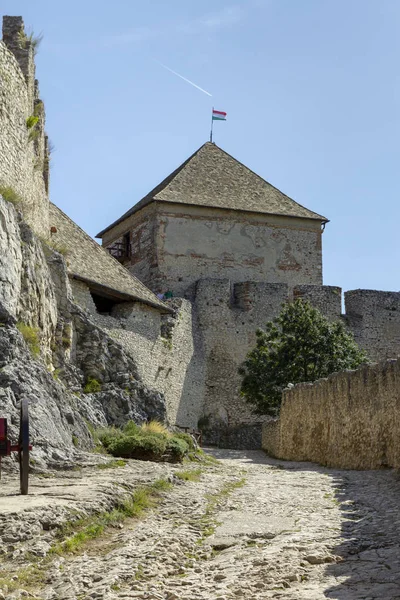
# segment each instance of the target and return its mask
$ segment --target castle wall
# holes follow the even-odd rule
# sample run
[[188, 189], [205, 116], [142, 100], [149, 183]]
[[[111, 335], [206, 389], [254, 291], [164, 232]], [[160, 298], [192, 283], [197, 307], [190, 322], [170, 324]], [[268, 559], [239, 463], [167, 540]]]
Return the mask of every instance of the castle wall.
[[144, 283], [154, 291], [159, 291], [159, 286], [157, 285], [158, 275], [158, 259], [156, 241], [156, 229], [157, 225], [156, 214], [156, 206], [151, 204], [136, 214], [130, 228], [131, 257], [126, 267]]
[[70, 283], [74, 300], [78, 305], [92, 315], [97, 315], [97, 310], [90, 292], [89, 286], [83, 281], [72, 278], [70, 278]]
[[353, 334], [357, 343], [366, 350], [371, 360], [381, 360], [385, 358], [393, 358], [400, 355], [400, 292], [387, 292], [371, 290], [353, 290], [345, 293], [346, 322]]
[[[39, 98], [38, 86], [34, 78], [34, 70], [33, 49], [31, 43], [27, 40], [23, 42], [20, 33], [23, 29], [22, 19], [18, 17], [5, 17], [3, 21], [3, 41], [0, 41], [0, 186], [11, 187], [22, 199], [21, 207], [23, 211], [25, 220], [41, 235], [48, 235], [48, 199], [47, 195], [48, 177], [48, 159], [47, 140], [44, 130], [44, 107]], [[27, 129], [27, 119], [35, 113], [40, 119], [32, 129]]]
[[302, 284], [322, 285], [322, 256], [320, 223], [310, 220], [249, 213], [203, 207], [175, 205], [170, 203], [153, 202], [105, 233], [102, 243], [107, 247], [123, 243], [123, 234], [130, 233], [131, 257], [122, 263], [155, 292], [164, 292], [171, 289], [176, 296], [183, 296], [189, 287], [202, 278], [227, 278], [234, 282], [249, 281], [261, 281], [271, 283], [285, 283], [291, 286]]
[[295, 300], [300, 298], [306, 301], [308, 301], [326, 317], [331, 320], [339, 320], [342, 315], [342, 291], [340, 287], [334, 286], [298, 285], [293, 289], [293, 299]]
[[[247, 282], [232, 284], [227, 280], [211, 280], [201, 280], [197, 283], [194, 303], [204, 363], [204, 402], [201, 423], [206, 432], [205, 439], [224, 446], [255, 447], [261, 444], [260, 431], [256, 426], [267, 419], [254, 415], [239, 393], [241, 380], [237, 371], [248, 353], [255, 345], [257, 328], [264, 328], [266, 322], [278, 315], [283, 304], [293, 298], [302, 298], [309, 301], [331, 320], [345, 319], [352, 332], [357, 333], [353, 326], [354, 318], [341, 315], [341, 289], [333, 286], [303, 285], [295, 286], [291, 291], [287, 284], [272, 284], [257, 282]], [[351, 307], [357, 306], [358, 314], [356, 322], [364, 336], [358, 340], [371, 359], [393, 357], [400, 355], [400, 339], [396, 337], [398, 318], [400, 310], [398, 293], [381, 293], [368, 290], [359, 290], [346, 293], [346, 307], [350, 298], [354, 301]]]
[[239, 394], [241, 379], [237, 371], [249, 350], [255, 346], [257, 328], [262, 327], [279, 313], [282, 305], [288, 298], [288, 284], [272, 284], [256, 282], [244, 282], [231, 285], [230, 280], [199, 280], [196, 287], [195, 308], [204, 364], [204, 400], [201, 424], [206, 441], [226, 446], [261, 447], [260, 426], [254, 427], [264, 419], [253, 414], [251, 408]]
[[170, 424], [196, 428], [201, 412], [204, 382], [202, 367], [194, 342], [196, 338], [192, 321], [192, 305], [188, 300], [176, 299], [169, 302], [176, 312], [172, 315], [162, 315], [159, 310], [138, 302], [123, 302], [115, 304], [109, 315], [98, 313], [87, 284], [81, 281], [70, 279], [75, 302], [87, 311], [94, 323], [99, 326], [115, 339], [119, 341], [135, 360], [139, 377], [146, 386], [164, 394], [166, 399], [167, 417]]
[[299, 284], [322, 284], [322, 257], [320, 224], [305, 220], [277, 217], [198, 207], [167, 206], [164, 202], [159, 208], [157, 220], [156, 243], [158, 262], [159, 279], [158, 284], [163, 283], [164, 289], [172, 289], [176, 295], [184, 294], [187, 288], [197, 280], [203, 278], [227, 278], [234, 282], [253, 281], [272, 283], [283, 283], [293, 286]]
[[[124, 345], [136, 360], [141, 378], [149, 387], [164, 393], [167, 399], [167, 415], [170, 423], [203, 429], [205, 441], [227, 447], [256, 448], [261, 446], [261, 425], [267, 418], [255, 415], [240, 394], [241, 379], [237, 370], [256, 343], [255, 331], [279, 314], [283, 304], [293, 298], [307, 299], [333, 321], [341, 317], [341, 291], [338, 287], [302, 285], [291, 289], [284, 283], [241, 282], [232, 284], [229, 280], [203, 279], [197, 282], [192, 293], [192, 301], [179, 299], [168, 301], [177, 310], [174, 316], [160, 315], [158, 311], [139, 303], [117, 303], [109, 316], [98, 314], [87, 285], [79, 281], [71, 280], [75, 300], [91, 314], [94, 321]], [[363, 346], [372, 357], [379, 351], [385, 356], [396, 356], [400, 350], [400, 340], [397, 346], [392, 338], [378, 337], [392, 321], [384, 321], [388, 305], [371, 305], [371, 298], [377, 299], [380, 295], [368, 290], [347, 293], [349, 298], [370, 299], [367, 305], [358, 304], [357, 322], [374, 322], [374, 309], [381, 327], [373, 329], [377, 337], [364, 337]], [[389, 314], [396, 313], [391, 302]], [[397, 295], [388, 293], [388, 298], [396, 299]], [[353, 317], [343, 317], [351, 324]]]
[[316, 462], [331, 467], [358, 469], [377, 469], [383, 467], [400, 467], [399, 425], [400, 421], [400, 360], [393, 359], [384, 362], [362, 367], [355, 371], [347, 371], [335, 374], [311, 384], [300, 384], [284, 392], [280, 416], [279, 420], [265, 424], [263, 434], [263, 448], [270, 454], [281, 459]]

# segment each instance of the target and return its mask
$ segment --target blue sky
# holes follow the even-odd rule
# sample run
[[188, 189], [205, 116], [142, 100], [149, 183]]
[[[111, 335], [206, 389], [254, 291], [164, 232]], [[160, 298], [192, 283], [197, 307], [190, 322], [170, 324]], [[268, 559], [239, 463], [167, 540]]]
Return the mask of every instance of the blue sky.
[[[37, 59], [37, 75], [47, 114], [47, 129], [55, 148], [51, 177], [51, 199], [92, 236], [117, 218], [209, 138], [211, 106], [228, 112], [228, 121], [215, 124], [215, 142], [301, 204], [330, 218], [323, 237], [325, 284], [353, 288], [398, 290], [400, 198], [399, 157], [400, 122], [399, 111], [400, 93], [399, 58], [400, 1], [396, 0], [221, 0], [194, 2], [179, 0], [139, 2], [135, 0], [68, 0], [1, 0], [1, 13], [23, 16], [27, 26], [44, 36]], [[158, 60], [212, 93], [211, 98], [161, 67]]]

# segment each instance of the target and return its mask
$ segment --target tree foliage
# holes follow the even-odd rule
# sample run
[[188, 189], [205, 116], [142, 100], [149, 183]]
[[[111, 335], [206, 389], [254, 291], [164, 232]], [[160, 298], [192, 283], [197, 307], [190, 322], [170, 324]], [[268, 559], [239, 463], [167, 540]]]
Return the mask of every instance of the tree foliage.
[[266, 325], [265, 331], [258, 329], [256, 346], [248, 355], [238, 373], [243, 376], [241, 390], [242, 394], [258, 414], [278, 415], [281, 403], [282, 390], [290, 384], [313, 381], [325, 377], [334, 372], [355, 368], [368, 361], [366, 354], [357, 345], [354, 339], [341, 322], [330, 322], [307, 301], [298, 300], [283, 306], [280, 315]]

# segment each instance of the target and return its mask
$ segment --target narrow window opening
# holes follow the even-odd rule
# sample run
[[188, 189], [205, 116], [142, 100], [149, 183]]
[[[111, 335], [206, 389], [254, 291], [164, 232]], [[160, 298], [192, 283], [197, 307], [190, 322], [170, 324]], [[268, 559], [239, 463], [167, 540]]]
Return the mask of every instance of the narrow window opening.
[[103, 314], [110, 315], [112, 310], [114, 306], [119, 303], [114, 300], [98, 295], [92, 292], [90, 292], [94, 303], [99, 314]]
[[123, 235], [123, 252], [124, 258], [129, 258], [131, 254], [130, 231]]

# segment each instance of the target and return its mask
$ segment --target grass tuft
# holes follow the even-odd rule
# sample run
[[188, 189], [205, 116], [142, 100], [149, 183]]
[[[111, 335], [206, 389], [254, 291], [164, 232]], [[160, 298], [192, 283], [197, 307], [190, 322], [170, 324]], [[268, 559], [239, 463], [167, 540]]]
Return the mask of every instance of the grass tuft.
[[158, 505], [162, 498], [161, 493], [169, 490], [173, 486], [164, 479], [159, 479], [151, 485], [139, 487], [130, 498], [125, 500], [115, 508], [109, 512], [105, 512], [95, 516], [84, 518], [64, 524], [59, 533], [59, 537], [66, 537], [68, 538], [55, 544], [50, 551], [51, 555], [75, 554], [87, 545], [90, 541], [99, 537], [104, 533], [107, 528], [116, 526], [128, 518], [140, 518], [144, 513]]
[[19, 34], [19, 45], [21, 49], [26, 49], [29, 43], [33, 50], [33, 55], [36, 56], [40, 45], [43, 39], [43, 35], [42, 33], [35, 35], [33, 31], [27, 34], [22, 30]]
[[127, 463], [126, 462], [125, 460], [121, 459], [117, 459], [106, 463], [102, 463], [97, 465], [98, 470], [99, 469], [107, 469], [125, 467]]
[[171, 435], [167, 428], [160, 422], [155, 420], [153, 420], [147, 423], [143, 423], [141, 426], [142, 431], [153, 434], [161, 434], [170, 437]]
[[101, 383], [97, 380], [93, 378], [89, 377], [88, 378], [86, 384], [83, 390], [84, 393], [87, 394], [92, 393], [96, 393], [101, 391]]
[[6, 186], [0, 185], [0, 194], [3, 198], [5, 200], [15, 205], [19, 204], [22, 200], [18, 193], [11, 187], [10, 186]]
[[26, 119], [26, 123], [27, 129], [31, 129], [34, 127], [35, 127], [39, 120], [39, 117], [35, 115], [31, 115]]
[[193, 481], [195, 482], [199, 481], [202, 473], [202, 469], [198, 468], [199, 469], [187, 470], [179, 471], [175, 473], [175, 476], [180, 479], [184, 481]]
[[30, 350], [31, 354], [36, 358], [40, 353], [39, 332], [39, 328], [32, 327], [20, 321], [16, 325], [18, 330], [19, 330], [23, 337]]

